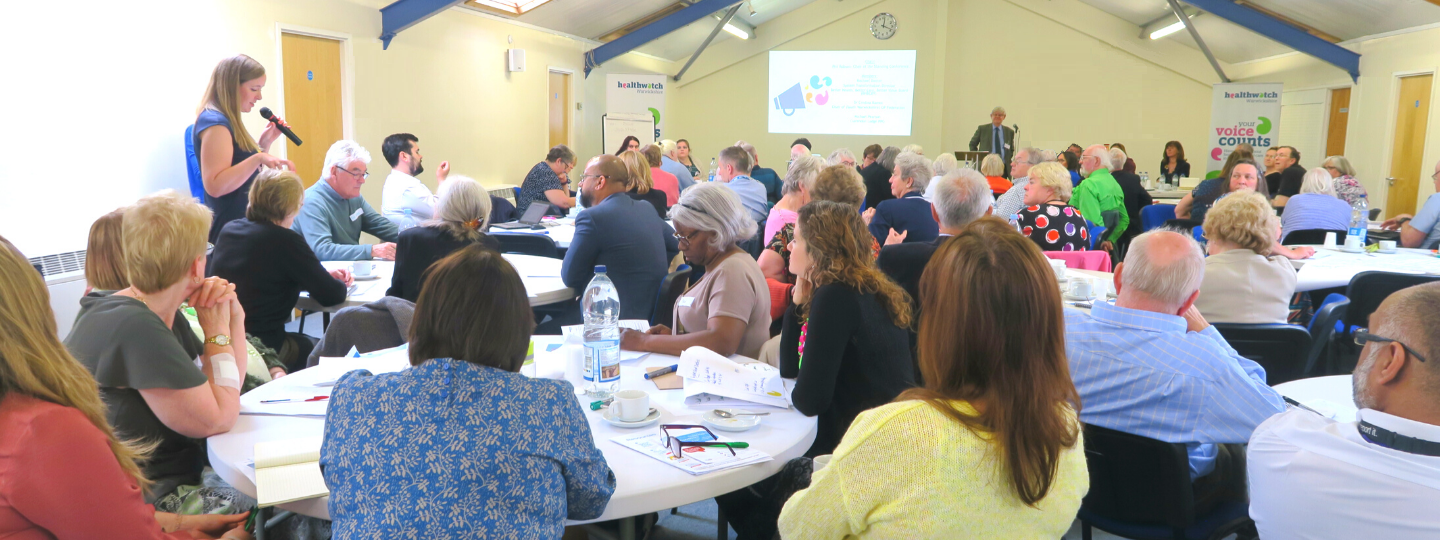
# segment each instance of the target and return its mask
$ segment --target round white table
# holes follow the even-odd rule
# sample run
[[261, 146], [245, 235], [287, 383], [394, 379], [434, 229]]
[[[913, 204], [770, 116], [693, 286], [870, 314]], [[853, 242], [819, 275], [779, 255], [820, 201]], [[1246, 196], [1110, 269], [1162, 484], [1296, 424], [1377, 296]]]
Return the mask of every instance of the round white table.
[[546, 227], [542, 229], [508, 229], [491, 227], [489, 233], [519, 234], [531, 234], [547, 236], [554, 240], [558, 248], [564, 250], [569, 248], [575, 233], [574, 219], [569, 217], [556, 220], [559, 224], [552, 227]]
[[[743, 488], [778, 472], [787, 460], [802, 456], [810, 447], [816, 435], [816, 420], [793, 409], [782, 410], [757, 405], [753, 410], [771, 412], [756, 429], [740, 433], [715, 432], [725, 437], [745, 442], [773, 457], [773, 461], [695, 476], [611, 441], [614, 437], [658, 429], [658, 425], [633, 430], [614, 427], [601, 418], [601, 411], [590, 411], [591, 399], [577, 394], [577, 401], [589, 420], [592, 437], [616, 476], [616, 489], [603, 514], [595, 520], [568, 523], [577, 524], [631, 517], [685, 505]], [[321, 436], [324, 431], [324, 418], [242, 414], [230, 432], [210, 437], [207, 445], [210, 464], [220, 477], [245, 494], [255, 496], [253, 450], [257, 442]], [[669, 366], [679, 361], [675, 356], [655, 354], [621, 366], [621, 389], [641, 389], [650, 393], [652, 406], [661, 411], [660, 424], [700, 424], [699, 414], [705, 409], [686, 406], [682, 390], [659, 390], [643, 377], [644, 367]], [[559, 351], [546, 352], [548, 345], [561, 343], [561, 336], [535, 336], [536, 363], [522, 368], [522, 374], [563, 378], [563, 360]], [[328, 520], [328, 496], [278, 505], [284, 510]], [[579, 389], [585, 382], [570, 380]]]
[[1381, 271], [1420, 274], [1440, 274], [1440, 260], [1432, 250], [1402, 248], [1391, 254], [1378, 253], [1347, 253], [1334, 248], [1327, 248], [1317, 245], [1311, 245], [1317, 252], [1312, 258], [1290, 261], [1299, 270], [1296, 290], [1300, 292], [1335, 287], [1345, 287], [1356, 274], [1366, 271]]
[[1303, 379], [1291, 381], [1274, 386], [1275, 390], [1281, 394], [1319, 412], [1323, 415], [1340, 422], [1351, 422], [1355, 420], [1357, 410], [1353, 400], [1352, 375], [1337, 375]]
[[[562, 259], [515, 254], [504, 254], [503, 257], [513, 265], [519, 274], [526, 289], [530, 305], [537, 306], [558, 303], [574, 298], [574, 290], [565, 286], [561, 277]], [[297, 301], [296, 308], [316, 312], [335, 312], [346, 307], [362, 305], [376, 301], [385, 296], [394, 272], [394, 261], [372, 261], [374, 279], [354, 281], [355, 290], [350, 293], [345, 301], [335, 306], [323, 307], [309, 297], [308, 293], [302, 292]], [[328, 270], [352, 267], [352, 261], [323, 261], [322, 265]]]

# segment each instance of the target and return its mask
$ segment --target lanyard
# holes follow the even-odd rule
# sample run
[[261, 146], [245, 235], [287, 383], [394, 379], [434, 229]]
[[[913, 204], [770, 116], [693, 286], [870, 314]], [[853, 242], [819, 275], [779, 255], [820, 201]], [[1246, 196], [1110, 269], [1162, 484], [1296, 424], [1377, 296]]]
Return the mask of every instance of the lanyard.
[[1399, 434], [1374, 425], [1365, 421], [1360, 421], [1357, 427], [1360, 434], [1367, 442], [1391, 449], [1412, 454], [1436, 457], [1440, 457], [1440, 442], [1429, 441]]

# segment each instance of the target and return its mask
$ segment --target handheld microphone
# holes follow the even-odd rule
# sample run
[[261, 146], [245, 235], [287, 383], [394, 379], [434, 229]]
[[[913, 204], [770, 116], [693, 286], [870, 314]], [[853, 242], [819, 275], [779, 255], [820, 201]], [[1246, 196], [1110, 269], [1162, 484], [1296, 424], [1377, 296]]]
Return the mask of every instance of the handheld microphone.
[[275, 124], [282, 133], [292, 142], [297, 146], [302, 145], [302, 141], [289, 127], [280, 117], [274, 115], [272, 111], [267, 107], [262, 107], [259, 112], [263, 118]]

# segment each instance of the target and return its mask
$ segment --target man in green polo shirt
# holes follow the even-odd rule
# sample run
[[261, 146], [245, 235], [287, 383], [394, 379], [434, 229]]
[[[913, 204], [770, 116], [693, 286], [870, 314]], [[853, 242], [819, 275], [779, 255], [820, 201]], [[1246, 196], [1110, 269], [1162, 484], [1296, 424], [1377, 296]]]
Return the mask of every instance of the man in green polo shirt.
[[1094, 144], [1085, 149], [1081, 158], [1081, 174], [1085, 177], [1073, 192], [1070, 204], [1078, 209], [1083, 217], [1097, 225], [1103, 224], [1103, 212], [1114, 211], [1118, 213], [1118, 222], [1106, 231], [1099, 248], [1108, 251], [1113, 251], [1114, 246], [1129, 226], [1129, 217], [1126, 210], [1123, 190], [1108, 169], [1109, 161], [1108, 150], [1104, 144]]

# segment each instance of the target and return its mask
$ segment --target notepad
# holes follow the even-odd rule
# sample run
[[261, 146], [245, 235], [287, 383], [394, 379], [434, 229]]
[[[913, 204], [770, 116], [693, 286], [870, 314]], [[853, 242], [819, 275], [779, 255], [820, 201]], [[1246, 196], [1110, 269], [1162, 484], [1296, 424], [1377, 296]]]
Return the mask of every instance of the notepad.
[[323, 441], [322, 436], [256, 443], [254, 449], [254, 458], [257, 499], [260, 507], [268, 507], [295, 501], [329, 495], [319, 464], [320, 449]]

